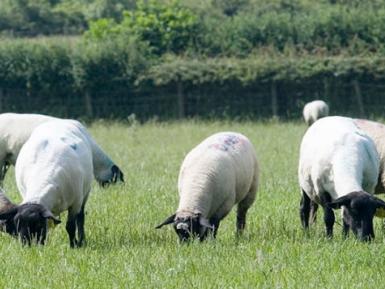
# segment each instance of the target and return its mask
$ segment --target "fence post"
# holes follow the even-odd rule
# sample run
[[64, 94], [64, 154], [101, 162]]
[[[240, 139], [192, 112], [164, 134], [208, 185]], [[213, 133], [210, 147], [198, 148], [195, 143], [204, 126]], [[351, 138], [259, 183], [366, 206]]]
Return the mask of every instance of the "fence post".
[[276, 83], [274, 80], [271, 85], [271, 106], [272, 110], [273, 118], [278, 118], [278, 101], [277, 90]]
[[355, 93], [357, 103], [359, 111], [360, 118], [361, 117], [365, 117], [365, 112], [363, 103], [362, 99], [362, 95], [360, 86], [358, 81], [357, 80], [353, 80], [353, 82], [352, 82]]
[[330, 95], [330, 82], [328, 78], [326, 77], [324, 77], [323, 80], [323, 84], [324, 94], [323, 96], [326, 101], [330, 101], [329, 97]]
[[182, 83], [183, 82], [179, 81], [177, 83], [177, 89], [178, 107], [178, 117], [181, 119], [185, 117], [185, 96], [184, 96]]
[[92, 118], [93, 116], [92, 99], [88, 90], [86, 90], [84, 94], [84, 101], [86, 116]]

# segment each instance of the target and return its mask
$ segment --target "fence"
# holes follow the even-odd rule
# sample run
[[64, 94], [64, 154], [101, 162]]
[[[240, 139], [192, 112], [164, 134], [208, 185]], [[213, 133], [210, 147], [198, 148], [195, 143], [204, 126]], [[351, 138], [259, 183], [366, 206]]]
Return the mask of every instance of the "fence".
[[156, 117], [162, 120], [188, 117], [252, 119], [266, 119], [274, 116], [283, 119], [297, 119], [301, 117], [302, 108], [305, 103], [314, 99], [322, 99], [329, 103], [332, 114], [376, 118], [385, 116], [385, 84], [380, 81], [372, 81], [368, 82], [352, 80], [322, 79], [316, 79], [303, 82], [284, 82], [258, 83], [248, 86], [243, 86], [238, 83], [231, 82], [197, 86], [191, 84], [181, 83], [160, 87], [154, 87], [150, 86], [135, 90], [119, 85], [113, 88], [88, 91], [74, 91], [70, 90], [57, 92], [49, 89], [34, 91], [18, 89], [0, 89], [0, 111], [4, 112], [11, 111], [23, 113], [31, 112], [49, 114], [62, 117], [95, 119], [100, 118], [123, 119], [132, 114], [141, 120], [145, 120]]

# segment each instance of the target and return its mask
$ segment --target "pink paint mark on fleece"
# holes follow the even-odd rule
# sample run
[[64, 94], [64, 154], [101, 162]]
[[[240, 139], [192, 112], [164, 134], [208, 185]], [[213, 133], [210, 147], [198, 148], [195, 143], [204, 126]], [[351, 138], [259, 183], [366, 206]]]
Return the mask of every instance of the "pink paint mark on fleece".
[[209, 147], [212, 148], [224, 151], [234, 150], [244, 144], [245, 140], [237, 136], [231, 135], [225, 135], [224, 137], [219, 140], [219, 142], [211, 144]]
[[[364, 119], [356, 119], [356, 123], [359, 125], [362, 124], [362, 125], [373, 123], [372, 121], [368, 121]], [[375, 123], [378, 128], [384, 128], [385, 126], [383, 124], [379, 123], [375, 122], [377, 123]]]

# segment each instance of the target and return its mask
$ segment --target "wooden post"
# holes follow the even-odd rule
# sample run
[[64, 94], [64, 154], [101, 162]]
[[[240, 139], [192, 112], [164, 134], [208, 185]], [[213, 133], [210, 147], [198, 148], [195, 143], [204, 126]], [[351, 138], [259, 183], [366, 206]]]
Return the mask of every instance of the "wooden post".
[[323, 79], [323, 84], [324, 90], [323, 94], [324, 94], [323, 96], [326, 101], [329, 102], [330, 90], [330, 82], [328, 78], [326, 77], [324, 78]]
[[360, 117], [365, 117], [365, 112], [362, 97], [361, 89], [358, 81], [357, 80], [353, 80], [352, 84], [355, 92], [355, 95], [359, 112]]
[[177, 89], [178, 107], [178, 117], [181, 119], [185, 117], [185, 96], [184, 96], [182, 83], [183, 82], [179, 81], [177, 83]]
[[92, 99], [88, 90], [86, 90], [84, 94], [84, 101], [86, 116], [92, 118], [93, 116]]
[[273, 118], [278, 118], [278, 101], [277, 90], [276, 83], [274, 80], [271, 85], [271, 105]]

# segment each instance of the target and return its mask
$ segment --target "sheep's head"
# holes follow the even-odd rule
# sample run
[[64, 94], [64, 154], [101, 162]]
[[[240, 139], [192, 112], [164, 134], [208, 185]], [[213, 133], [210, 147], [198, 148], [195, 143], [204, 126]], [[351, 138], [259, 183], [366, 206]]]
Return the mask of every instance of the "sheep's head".
[[199, 238], [202, 242], [207, 236], [207, 230], [209, 229], [213, 230], [213, 227], [206, 218], [202, 217], [200, 213], [196, 214], [192, 214], [180, 215], [174, 214], [169, 217], [162, 223], [155, 228], [158, 229], [165, 225], [173, 224], [175, 232], [176, 232], [181, 242], [189, 241], [194, 238]]
[[124, 182], [124, 175], [123, 173], [118, 166], [114, 165], [111, 168], [111, 170], [107, 179], [105, 180], [99, 180], [99, 182], [102, 187], [106, 187], [108, 185], [112, 183], [116, 183], [118, 180], [122, 182]]
[[52, 220], [55, 224], [59, 224], [60, 220], [55, 217], [50, 211], [43, 206], [39, 204], [26, 203], [21, 205], [15, 206], [9, 210], [0, 214], [0, 220], [4, 220], [7, 225], [12, 231], [6, 231], [9, 233], [19, 236], [23, 244], [31, 245], [31, 241], [35, 238], [37, 243], [44, 244], [46, 237], [48, 224], [48, 220]]
[[344, 215], [343, 213], [344, 222], [349, 225], [356, 237], [363, 241], [369, 241], [374, 238], [373, 221], [374, 216], [378, 216], [381, 217], [384, 209], [385, 209], [385, 202], [380, 199], [373, 196], [366, 192], [362, 191], [354, 192], [339, 198], [332, 202], [326, 205], [332, 208], [336, 209], [344, 207]]

